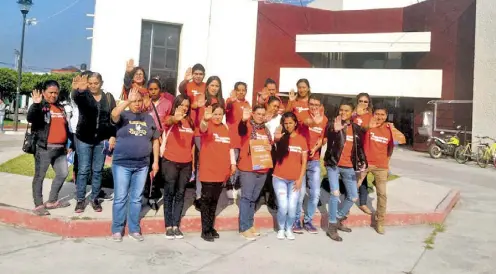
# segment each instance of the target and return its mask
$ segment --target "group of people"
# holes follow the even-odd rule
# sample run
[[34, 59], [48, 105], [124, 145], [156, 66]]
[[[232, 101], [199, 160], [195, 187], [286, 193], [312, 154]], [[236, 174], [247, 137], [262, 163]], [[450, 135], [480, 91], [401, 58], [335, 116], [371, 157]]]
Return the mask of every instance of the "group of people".
[[[102, 90], [103, 79], [99, 73], [87, 71], [74, 78], [70, 98], [71, 111], [66, 111], [58, 99], [60, 87], [56, 81], [45, 81], [42, 91], [33, 90], [33, 103], [28, 112], [28, 120], [36, 137], [35, 170], [33, 185], [34, 213], [41, 216], [48, 215], [51, 209], [70, 206], [68, 202], [59, 200], [58, 194], [68, 174], [67, 157], [68, 149], [75, 152], [76, 213], [84, 212], [88, 200], [94, 211], [102, 212], [101, 199], [102, 171], [106, 157], [111, 155], [114, 186], [111, 233], [114, 241], [122, 241], [126, 221], [129, 237], [142, 242], [140, 215], [143, 197], [147, 198], [149, 206], [158, 208], [157, 201], [163, 195], [164, 208], [165, 238], [178, 239], [185, 237], [180, 229], [186, 185], [196, 179], [196, 195], [194, 205], [201, 213], [202, 239], [211, 242], [220, 236], [215, 229], [216, 210], [220, 195], [227, 184], [239, 183], [241, 190], [239, 205], [239, 231], [244, 238], [253, 240], [260, 235], [255, 226], [254, 218], [257, 202], [262, 196], [270, 208], [277, 209], [277, 239], [293, 239], [305, 230], [312, 234], [319, 233], [312, 221], [320, 199], [322, 146], [328, 145], [323, 157], [331, 195], [328, 203], [329, 221], [327, 236], [336, 241], [343, 241], [337, 231], [352, 232], [344, 223], [353, 204], [360, 199], [360, 208], [369, 215], [366, 175], [370, 172], [374, 174], [377, 192], [376, 231], [383, 235], [386, 206], [386, 185], [390, 158], [393, 151], [392, 125], [386, 122], [388, 111], [384, 105], [372, 105], [372, 100], [367, 93], [358, 94], [356, 101], [343, 99], [336, 117], [326, 118], [321, 96], [312, 93], [308, 79], [297, 80], [296, 89], [289, 92], [289, 100], [285, 105], [278, 95], [276, 82], [269, 78], [252, 107], [246, 99], [248, 84], [237, 81], [228, 99], [223, 97], [221, 78], [211, 75], [204, 83], [205, 69], [200, 63], [188, 69], [183, 80], [178, 86], [179, 94], [175, 97], [165, 91], [160, 79], [147, 80], [145, 71], [130, 60], [127, 64], [121, 97], [117, 102], [112, 95]], [[49, 165], [53, 166], [56, 173], [48, 201], [43, 202], [42, 183]], [[302, 204], [308, 188], [309, 197], [305, 211]], [[86, 199], [86, 186], [91, 183], [91, 194]], [[346, 197], [339, 208], [341, 190]]]

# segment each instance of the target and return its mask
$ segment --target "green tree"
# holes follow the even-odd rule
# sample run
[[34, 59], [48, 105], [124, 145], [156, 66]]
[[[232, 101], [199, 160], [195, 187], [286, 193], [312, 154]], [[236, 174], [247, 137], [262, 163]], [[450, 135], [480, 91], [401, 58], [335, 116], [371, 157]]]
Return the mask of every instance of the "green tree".
[[14, 92], [16, 88], [17, 79], [17, 75], [15, 71], [11, 69], [5, 68], [0, 68], [0, 91], [4, 96], [9, 97], [13, 90]]

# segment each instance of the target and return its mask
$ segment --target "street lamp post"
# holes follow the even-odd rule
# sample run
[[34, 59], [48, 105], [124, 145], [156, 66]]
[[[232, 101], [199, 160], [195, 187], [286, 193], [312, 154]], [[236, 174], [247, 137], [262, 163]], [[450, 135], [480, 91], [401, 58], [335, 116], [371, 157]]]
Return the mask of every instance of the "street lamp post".
[[14, 131], [18, 131], [18, 124], [19, 102], [20, 94], [22, 79], [22, 68], [23, 60], [24, 42], [26, 22], [26, 17], [32, 5], [33, 5], [32, 0], [18, 0], [17, 3], [19, 5], [23, 18], [22, 32], [21, 43], [20, 53], [18, 65], [18, 78], [16, 94], [15, 105], [15, 112]]

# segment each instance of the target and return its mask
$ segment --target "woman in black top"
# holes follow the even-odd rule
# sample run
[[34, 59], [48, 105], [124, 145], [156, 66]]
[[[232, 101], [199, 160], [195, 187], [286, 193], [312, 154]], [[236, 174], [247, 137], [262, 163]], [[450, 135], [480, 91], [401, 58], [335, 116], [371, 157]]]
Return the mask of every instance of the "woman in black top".
[[101, 88], [103, 83], [102, 76], [94, 71], [91, 75], [82, 77], [78, 76], [73, 81], [73, 89], [72, 96], [79, 109], [79, 119], [77, 127], [75, 142], [78, 156], [78, 172], [76, 182], [76, 190], [77, 202], [75, 210], [76, 213], [82, 213], [85, 209], [86, 184], [91, 173], [91, 181], [92, 189], [90, 198], [90, 202], [93, 208], [97, 212], [101, 212], [102, 208], [97, 197], [101, 189], [102, 173], [106, 156], [104, 153], [104, 141], [109, 139], [110, 149], [112, 149], [115, 143], [115, 128], [110, 121], [110, 115], [116, 104], [113, 96], [109, 93], [104, 93]]

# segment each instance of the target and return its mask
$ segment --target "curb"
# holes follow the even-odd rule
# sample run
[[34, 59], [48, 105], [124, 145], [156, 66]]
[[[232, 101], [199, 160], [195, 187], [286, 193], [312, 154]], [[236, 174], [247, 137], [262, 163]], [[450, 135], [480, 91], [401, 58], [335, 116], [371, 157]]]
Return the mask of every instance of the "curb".
[[[65, 237], [71, 238], [88, 237], [101, 237], [110, 235], [111, 220], [74, 220], [57, 217], [42, 217], [34, 215], [28, 210], [14, 207], [3, 204], [0, 207], [0, 222], [25, 228], [59, 235]], [[439, 223], [443, 223], [446, 218], [460, 199], [460, 191], [456, 190], [451, 190], [433, 212], [406, 213], [398, 212], [390, 213], [386, 215], [385, 225], [390, 226], [400, 226]], [[156, 234], [165, 232], [164, 222], [163, 217], [141, 219], [142, 234]], [[220, 231], [238, 230], [238, 216], [220, 216], [216, 218], [216, 229]], [[184, 216], [181, 221], [181, 229], [184, 232], [201, 232], [201, 221], [200, 216]], [[275, 229], [275, 216], [268, 214], [260, 214], [255, 216], [255, 222], [258, 229]], [[350, 215], [347, 220], [346, 224], [353, 227], [368, 226], [372, 224], [372, 217], [368, 215]], [[314, 217], [313, 223], [317, 224], [321, 227], [325, 227], [327, 223], [327, 216], [318, 215]]]

